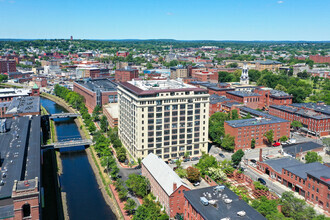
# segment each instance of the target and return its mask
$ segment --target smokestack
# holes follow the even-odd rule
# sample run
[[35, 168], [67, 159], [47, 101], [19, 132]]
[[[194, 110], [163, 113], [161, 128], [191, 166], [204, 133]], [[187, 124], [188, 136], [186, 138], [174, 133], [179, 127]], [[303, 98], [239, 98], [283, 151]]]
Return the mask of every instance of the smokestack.
[[262, 154], [262, 148], [260, 148], [259, 157], [259, 161], [262, 162], [263, 161]]

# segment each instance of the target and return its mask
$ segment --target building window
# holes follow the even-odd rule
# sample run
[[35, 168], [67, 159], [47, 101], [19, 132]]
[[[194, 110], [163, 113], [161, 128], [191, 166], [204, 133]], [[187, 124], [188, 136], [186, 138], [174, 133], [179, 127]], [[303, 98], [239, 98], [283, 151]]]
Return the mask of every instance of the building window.
[[30, 204], [27, 203], [22, 206], [23, 218], [26, 217], [30, 217], [31, 215], [31, 211]]

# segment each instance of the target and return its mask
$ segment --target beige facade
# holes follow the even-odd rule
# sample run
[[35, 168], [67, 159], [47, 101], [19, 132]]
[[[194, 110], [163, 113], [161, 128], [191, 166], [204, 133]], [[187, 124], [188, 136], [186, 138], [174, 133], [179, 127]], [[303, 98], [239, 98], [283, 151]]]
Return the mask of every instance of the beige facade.
[[153, 153], [165, 160], [182, 157], [185, 152], [189, 152], [191, 156], [200, 156], [202, 151], [207, 152], [208, 146], [208, 129], [209, 107], [209, 95], [206, 90], [174, 80], [160, 81], [162, 80], [153, 80], [149, 81], [132, 81], [120, 83], [118, 88], [119, 104], [119, 121], [118, 126], [119, 136], [123, 144], [135, 159], [139, 158], [144, 159], [149, 153]]
[[186, 68], [173, 68], [171, 69], [171, 73], [170, 77], [171, 79], [184, 78], [188, 77], [188, 72]]

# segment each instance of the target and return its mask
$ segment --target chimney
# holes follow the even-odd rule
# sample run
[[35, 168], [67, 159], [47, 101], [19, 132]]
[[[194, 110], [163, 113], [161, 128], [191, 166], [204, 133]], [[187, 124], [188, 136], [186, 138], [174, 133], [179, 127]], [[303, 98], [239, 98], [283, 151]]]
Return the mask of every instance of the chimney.
[[173, 190], [174, 192], [177, 188], [177, 183], [174, 182], [173, 185]]
[[282, 210], [282, 205], [280, 203], [277, 207], [278, 210], [281, 214]]
[[259, 157], [259, 161], [262, 162], [263, 161], [262, 154], [262, 148], [260, 148]]

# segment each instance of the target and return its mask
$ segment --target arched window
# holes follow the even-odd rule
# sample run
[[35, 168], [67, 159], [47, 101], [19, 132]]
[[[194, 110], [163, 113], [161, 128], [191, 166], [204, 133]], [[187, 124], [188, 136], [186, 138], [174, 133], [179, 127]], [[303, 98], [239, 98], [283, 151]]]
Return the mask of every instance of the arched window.
[[30, 204], [27, 203], [23, 205], [22, 207], [23, 215], [23, 219], [25, 217], [29, 217], [31, 215], [31, 211]]

